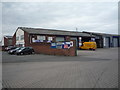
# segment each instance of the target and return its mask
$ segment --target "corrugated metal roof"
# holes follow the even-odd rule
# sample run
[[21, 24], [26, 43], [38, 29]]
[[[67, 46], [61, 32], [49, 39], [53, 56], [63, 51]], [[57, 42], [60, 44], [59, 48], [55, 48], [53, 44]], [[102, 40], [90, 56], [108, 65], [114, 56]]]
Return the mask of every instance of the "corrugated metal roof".
[[83, 33], [87, 33], [95, 35], [108, 36], [120, 36], [120, 35], [116, 34], [112, 34], [102, 33], [93, 32], [89, 32], [83, 31]]
[[[89, 37], [92, 35], [85, 33], [72, 31], [68, 31], [58, 30], [50, 29], [36, 28], [29, 28], [23, 27], [19, 27], [19, 29], [21, 29], [31, 34], [43, 34], [56, 35], [64, 35], [77, 36], [85, 36]], [[94, 37], [94, 35], [91, 36]]]

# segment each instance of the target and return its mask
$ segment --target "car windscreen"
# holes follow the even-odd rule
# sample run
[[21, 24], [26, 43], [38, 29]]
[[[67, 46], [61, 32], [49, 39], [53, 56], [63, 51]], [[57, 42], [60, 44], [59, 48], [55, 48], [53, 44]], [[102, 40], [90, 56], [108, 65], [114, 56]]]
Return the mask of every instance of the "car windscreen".
[[20, 50], [22, 48], [19, 47], [14, 50]]
[[18, 50], [22, 50], [26, 48], [24, 47], [23, 47]]
[[14, 48], [16, 49], [11, 49], [14, 50], [18, 50], [18, 48]]

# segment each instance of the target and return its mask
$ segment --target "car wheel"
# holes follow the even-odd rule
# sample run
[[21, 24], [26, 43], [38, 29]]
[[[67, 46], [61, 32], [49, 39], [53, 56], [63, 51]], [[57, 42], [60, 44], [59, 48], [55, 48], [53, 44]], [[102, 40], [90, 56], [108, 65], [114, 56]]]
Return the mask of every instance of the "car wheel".
[[20, 53], [20, 55], [23, 55], [25, 53]]
[[89, 50], [92, 50], [90, 47]]
[[35, 52], [32, 52], [33, 55]]

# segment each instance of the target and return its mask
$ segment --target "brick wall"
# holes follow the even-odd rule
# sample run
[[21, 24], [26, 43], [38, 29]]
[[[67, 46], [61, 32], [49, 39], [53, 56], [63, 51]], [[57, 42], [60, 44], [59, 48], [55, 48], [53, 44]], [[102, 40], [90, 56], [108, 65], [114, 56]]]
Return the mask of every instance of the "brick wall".
[[[74, 44], [76, 44], [74, 40], [73, 39], [74, 45], [74, 47], [72, 47], [69, 49], [55, 49], [51, 48], [51, 44], [49, 43], [43, 42], [45, 43], [30, 43], [31, 41], [30, 37], [32, 36], [30, 35], [26, 32], [24, 32], [25, 46], [34, 47], [32, 48], [36, 51], [34, 52], [40, 54], [55, 55], [59, 55], [70, 56], [76, 56], [76, 45]], [[67, 37], [67, 40], [70, 40], [70, 37]], [[56, 37], [54, 36], [53, 36], [54, 38]], [[49, 36], [48, 34], [47, 36]]]
[[24, 30], [24, 35], [25, 47], [28, 46], [29, 46], [30, 42], [30, 35], [26, 32]]
[[34, 48], [33, 49], [35, 50], [35, 53], [44, 54], [53, 55], [57, 55], [70, 56], [76, 56], [76, 48], [75, 41], [73, 41], [74, 43], [74, 47], [72, 47], [69, 49], [54, 49], [50, 47], [52, 45], [48, 43], [34, 43], [27, 45]]
[[6, 47], [12, 45], [12, 42], [10, 44], [10, 39], [12, 41], [12, 38], [5, 38], [4, 36], [4, 46]]
[[4, 46], [8, 46], [8, 42], [7, 38], [4, 37]]

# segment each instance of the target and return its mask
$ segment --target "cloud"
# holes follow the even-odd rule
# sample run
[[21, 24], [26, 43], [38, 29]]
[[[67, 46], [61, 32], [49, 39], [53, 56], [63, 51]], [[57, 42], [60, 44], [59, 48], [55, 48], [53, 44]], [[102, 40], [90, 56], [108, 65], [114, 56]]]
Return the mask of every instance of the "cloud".
[[14, 3], [10, 2], [6, 2], [2, 3], [2, 10], [3, 10], [2, 14], [3, 30], [3, 34], [8, 34], [13, 35], [18, 26], [37, 27], [47, 28], [71, 30], [75, 30], [76, 26], [77, 27], [79, 31], [87, 30], [88, 31], [96, 31], [108, 33], [118, 33], [117, 24], [118, 19], [117, 2], [88, 2], [90, 3], [84, 2], [59, 2], [61, 3], [55, 2], [50, 2], [52, 3], [44, 2], [31, 2], [33, 3], [27, 2], [23, 2], [19, 3], [19, 2]]

